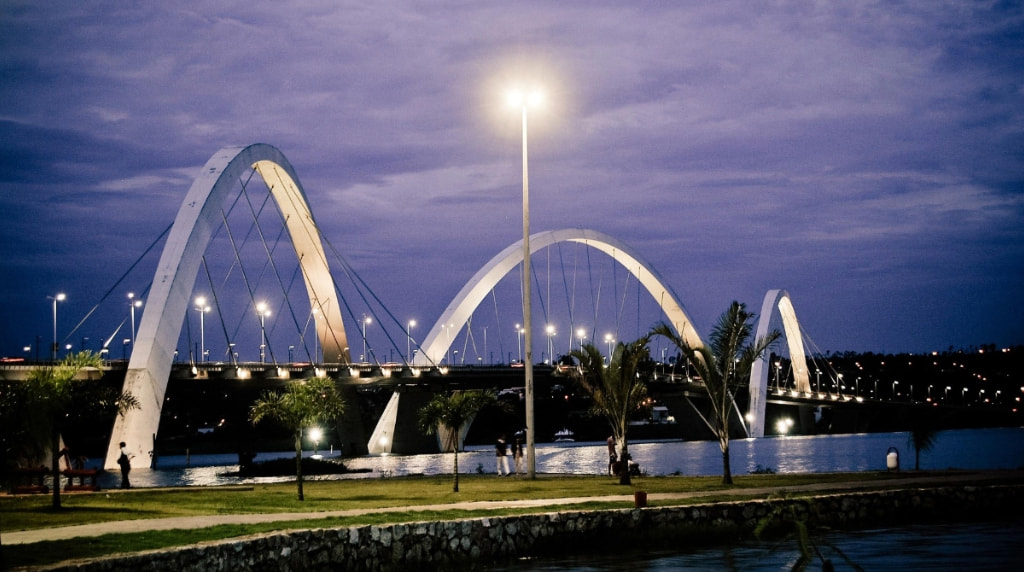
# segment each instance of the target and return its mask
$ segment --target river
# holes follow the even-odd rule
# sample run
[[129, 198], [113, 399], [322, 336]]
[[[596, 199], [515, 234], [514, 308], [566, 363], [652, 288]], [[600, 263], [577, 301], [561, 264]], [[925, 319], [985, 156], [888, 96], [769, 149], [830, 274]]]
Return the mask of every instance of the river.
[[[730, 456], [733, 475], [740, 475], [768, 469], [778, 474], [886, 470], [886, 456], [891, 447], [897, 450], [901, 470], [914, 469], [914, 452], [908, 445], [908, 433], [858, 434], [782, 437], [732, 440]], [[939, 431], [934, 447], [920, 456], [920, 470], [1024, 469], [1024, 428], [997, 428]], [[132, 469], [131, 480], [134, 487], [226, 485], [289, 480], [294, 477], [244, 479], [228, 474], [237, 471], [237, 455], [218, 455], [170, 456], [158, 458], [158, 469]], [[668, 475], [712, 476], [722, 474], [722, 457], [716, 441], [679, 441], [673, 440], [629, 444], [630, 454], [643, 472], [651, 476]], [[607, 445], [596, 442], [564, 442], [536, 444], [536, 471], [542, 474], [601, 474], [607, 470]], [[311, 478], [367, 478], [421, 474], [430, 475], [451, 473], [452, 454], [367, 456], [344, 459], [345, 465], [356, 472], [343, 475]], [[460, 454], [460, 470], [467, 473], [495, 473], [493, 448], [476, 446]], [[116, 488], [120, 474], [109, 472], [101, 476], [100, 485], [106, 488]], [[259, 453], [255, 462], [295, 455], [293, 450], [273, 453]], [[318, 453], [330, 458], [336, 454], [328, 450]], [[99, 459], [89, 461], [88, 466], [99, 466]]]

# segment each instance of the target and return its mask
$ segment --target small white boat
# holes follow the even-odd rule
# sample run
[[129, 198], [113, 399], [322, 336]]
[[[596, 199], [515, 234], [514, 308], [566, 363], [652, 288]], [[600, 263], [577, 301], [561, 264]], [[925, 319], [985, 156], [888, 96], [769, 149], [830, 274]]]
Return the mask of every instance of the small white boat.
[[574, 434], [570, 429], [564, 428], [554, 434], [554, 442], [574, 442]]

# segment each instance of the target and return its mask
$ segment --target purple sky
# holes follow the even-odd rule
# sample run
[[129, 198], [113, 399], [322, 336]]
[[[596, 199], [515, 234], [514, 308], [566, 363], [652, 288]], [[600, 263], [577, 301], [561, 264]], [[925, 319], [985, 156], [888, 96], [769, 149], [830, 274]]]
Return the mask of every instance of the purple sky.
[[[208, 158], [222, 146], [264, 142], [281, 149], [295, 167], [326, 237], [379, 293], [395, 315], [432, 324], [469, 277], [495, 254], [521, 237], [520, 117], [503, 102], [506, 86], [526, 80], [542, 85], [549, 103], [530, 117], [531, 222], [533, 231], [580, 227], [605, 232], [639, 251], [669, 281], [703, 335], [734, 298], [757, 310], [767, 289], [788, 289], [803, 327], [821, 350], [896, 352], [1024, 343], [1024, 11], [1021, 2], [771, 2], [537, 2], [515, 3], [457, 2], [217, 2], [0, 2], [0, 183], [2, 286], [0, 301], [0, 355], [23, 355], [22, 346], [53, 337], [49, 295], [65, 291], [59, 330], [67, 333], [173, 218], [190, 184]], [[155, 260], [139, 272], [135, 290], [152, 278]]]

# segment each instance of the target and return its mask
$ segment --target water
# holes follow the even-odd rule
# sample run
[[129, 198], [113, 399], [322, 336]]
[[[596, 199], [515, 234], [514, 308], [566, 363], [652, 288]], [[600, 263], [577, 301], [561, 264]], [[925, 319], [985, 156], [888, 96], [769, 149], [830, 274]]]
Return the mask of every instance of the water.
[[[842, 435], [782, 437], [731, 440], [731, 467], [734, 475], [743, 475], [760, 469], [770, 469], [779, 474], [886, 470], [886, 454], [891, 446], [897, 449], [902, 470], [914, 469], [914, 451], [907, 446], [908, 433], [873, 433]], [[933, 449], [921, 454], [920, 470], [962, 469], [967, 470], [1024, 468], [1024, 428], [954, 430], [939, 432]], [[227, 475], [238, 470], [236, 454], [160, 457], [158, 469], [132, 469], [131, 480], [134, 487], [225, 485], [288, 481], [295, 477], [271, 477], [243, 478]], [[678, 474], [694, 476], [713, 476], [722, 474], [722, 460], [717, 441], [657, 441], [630, 444], [630, 454], [645, 473], [652, 476]], [[342, 475], [307, 477], [311, 479], [372, 478], [418, 474], [432, 475], [450, 473], [452, 466], [452, 454], [393, 455], [346, 458], [343, 463], [351, 469], [361, 471]], [[537, 444], [536, 449], [536, 472], [544, 474], [604, 474], [607, 469], [607, 450], [604, 442]], [[495, 459], [491, 446], [474, 446], [459, 455], [460, 471], [467, 473], [495, 473]], [[105, 488], [117, 488], [120, 474], [113, 471], [102, 475], [99, 484]], [[256, 462], [295, 455], [293, 450], [274, 453], [259, 453]], [[99, 466], [100, 460], [93, 460], [86, 466]]]
[[[1024, 536], [1024, 518], [1018, 517], [1010, 520], [979, 523], [942, 523], [813, 535], [812, 541], [837, 571], [856, 570], [881, 571], [936, 570], [961, 571], [1016, 571], [1024, 569], [1024, 555], [1019, 548]], [[800, 552], [794, 540], [780, 541], [750, 541], [706, 548], [681, 548], [672, 550], [619, 553], [608, 551], [597, 554], [576, 554], [558, 557], [523, 559], [489, 569], [508, 572], [555, 570], [583, 572], [613, 570], [648, 571], [688, 570], [699, 571], [789, 571], [798, 560]], [[819, 558], [808, 565], [807, 570], [822, 570], [822, 562]]]

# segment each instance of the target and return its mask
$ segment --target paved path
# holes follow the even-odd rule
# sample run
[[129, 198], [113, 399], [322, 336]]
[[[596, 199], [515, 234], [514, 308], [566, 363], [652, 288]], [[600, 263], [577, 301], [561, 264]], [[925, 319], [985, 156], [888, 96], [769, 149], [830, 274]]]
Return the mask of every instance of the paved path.
[[[226, 524], [246, 524], [354, 516], [377, 513], [460, 509], [467, 510], [480, 510], [516, 507], [561, 507], [589, 502], [633, 502], [633, 495], [612, 495], [597, 497], [580, 497], [507, 501], [481, 501], [428, 505], [316, 512], [213, 515], [129, 520], [22, 531], [3, 532], [0, 542], [5, 545], [20, 544], [113, 534], [135, 533], [155, 530], [194, 529]], [[648, 502], [689, 499], [726, 494], [737, 496], [763, 497], [775, 492], [804, 492], [849, 490], [942, 483], [981, 483], [994, 480], [1024, 482], [1024, 471], [993, 471], [989, 472], [964, 472], [887, 480], [853, 481], [842, 483], [823, 483], [782, 487], [675, 493], [649, 493]]]

